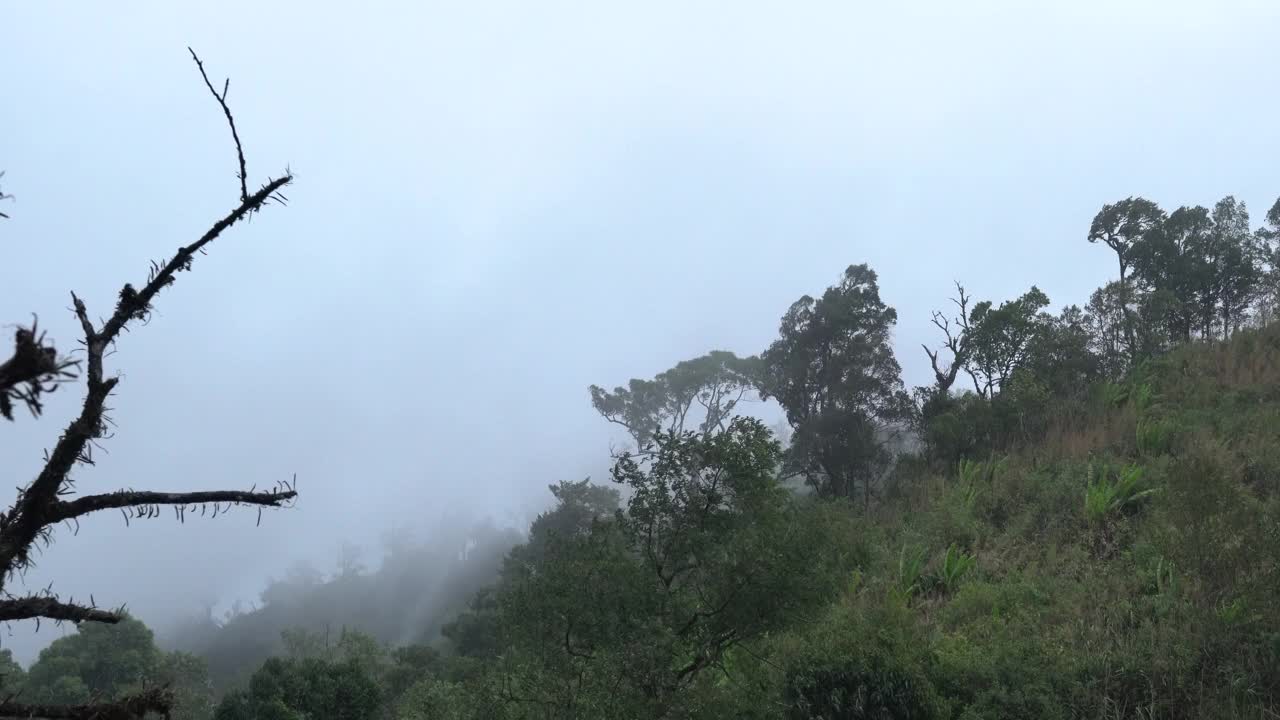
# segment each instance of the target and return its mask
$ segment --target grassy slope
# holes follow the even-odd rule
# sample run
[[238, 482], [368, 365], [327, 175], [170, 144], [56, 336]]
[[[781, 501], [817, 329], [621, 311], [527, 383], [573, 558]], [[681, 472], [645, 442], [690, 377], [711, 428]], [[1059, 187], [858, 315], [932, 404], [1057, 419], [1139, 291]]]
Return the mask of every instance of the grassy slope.
[[[902, 468], [898, 486], [911, 489], [892, 500], [849, 541], [869, 546], [870, 559], [839, 604], [805, 636], [780, 639], [791, 703], [831, 695], [830, 688], [878, 688], [858, 702], [915, 708], [912, 715], [975, 718], [1280, 717], [1280, 391], [1280, 328], [1243, 333], [1226, 345], [1192, 345], [1141, 368], [1126, 385], [1099, 388], [1089, 414], [1053, 429], [1042, 445], [940, 473], [919, 466]], [[856, 717], [828, 709], [828, 717]]]

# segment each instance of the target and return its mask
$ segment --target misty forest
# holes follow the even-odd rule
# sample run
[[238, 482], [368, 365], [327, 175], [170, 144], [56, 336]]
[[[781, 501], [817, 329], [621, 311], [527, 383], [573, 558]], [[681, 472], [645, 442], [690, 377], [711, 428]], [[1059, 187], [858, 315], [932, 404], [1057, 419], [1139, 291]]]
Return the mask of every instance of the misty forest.
[[[346, 224], [347, 210], [307, 204], [308, 170], [351, 155], [336, 132], [320, 152], [260, 173], [290, 136], [255, 65], [234, 59], [241, 43], [156, 40], [171, 63], [136, 65], [131, 87], [102, 96], [137, 132], [106, 174], [130, 202], [48, 193], [56, 186], [19, 163], [4, 166], [0, 242], [72, 260], [7, 268], [53, 290], [8, 283], [1, 293], [13, 348], [0, 366], [0, 430], [17, 493], [0, 519], [0, 718], [231, 720], [730, 719], [1280, 718], [1280, 175], [1260, 208], [1231, 193], [1188, 198], [1162, 178], [1156, 202], [1141, 182], [1035, 227], [988, 226], [1034, 249], [1006, 263], [978, 243], [961, 249], [974, 262], [912, 277], [882, 257], [930, 252], [848, 234], [801, 275], [749, 275], [737, 258], [762, 253], [783, 267], [789, 240], [768, 251], [729, 240], [709, 257], [669, 245], [663, 266], [596, 268], [590, 281], [567, 263], [540, 287], [583, 285], [574, 302], [600, 311], [597, 322], [485, 344], [438, 332], [433, 350], [407, 346], [368, 321], [359, 290], [314, 278], [315, 311], [274, 298], [314, 279], [290, 265], [293, 252], [321, 258], [327, 245], [290, 228], [293, 216]], [[141, 138], [156, 130], [148, 106], [166, 104], [192, 152], [174, 161], [221, 180], [215, 184], [149, 177]], [[588, 348], [597, 355], [628, 355], [613, 377], [578, 363], [544, 388], [590, 417], [590, 432], [547, 411], [510, 409], [542, 396], [535, 363]], [[216, 435], [308, 401], [292, 422], [260, 423], [250, 472], [227, 446], [161, 447], [188, 433]], [[370, 409], [417, 404], [463, 428], [475, 445], [416, 424], [407, 410], [344, 412], [337, 385], [371, 397]], [[53, 248], [79, 212], [89, 224], [127, 227], [129, 253], [92, 239], [63, 254]], [[383, 434], [363, 465], [307, 457], [366, 427]], [[1102, 282], [1078, 295], [1035, 253], [1073, 258]], [[898, 222], [946, 236], [949, 219], [921, 192]], [[412, 251], [400, 247], [360, 266], [369, 287], [392, 282]], [[691, 325], [669, 326], [642, 313], [657, 295], [672, 296]], [[756, 345], [734, 345], [714, 328], [741, 321], [768, 331]], [[488, 368], [451, 376], [424, 369], [436, 353]], [[301, 368], [242, 383], [245, 378], [272, 353]], [[152, 201], [150, 187], [200, 188], [187, 204]], [[270, 337], [308, 312], [322, 317], [287, 345]], [[497, 285], [480, 290], [514, 313], [531, 300]], [[509, 373], [530, 393], [485, 394], [484, 384]], [[405, 514], [359, 513], [363, 498], [380, 493]], [[68, 157], [54, 145], [37, 144], [24, 162], [57, 164]], [[344, 184], [401, 183], [368, 164]], [[147, 99], [150, 73], [175, 77], [169, 97]], [[555, 435], [590, 459], [549, 469], [562, 448]], [[503, 486], [468, 479], [460, 464], [507, 477]], [[145, 391], [148, 374], [169, 378], [182, 392]], [[85, 115], [54, 120], [60, 134], [97, 122]], [[236, 409], [217, 425], [199, 424], [206, 407]], [[234, 324], [251, 345], [230, 347], [216, 339]], [[208, 595], [174, 594], [200, 574]], [[287, 116], [309, 127], [327, 122], [322, 112]], [[191, 474], [148, 470], [148, 452], [164, 467], [191, 467]], [[41, 97], [82, 91], [50, 80]], [[307, 370], [333, 347], [345, 361]], [[111, 456], [117, 438], [147, 451]], [[615, 338], [664, 347], [642, 355]], [[449, 499], [469, 492], [479, 512]], [[779, 236], [811, 231], [819, 216]], [[171, 576], [163, 557], [192, 571]], [[133, 420], [156, 430], [130, 437]]]

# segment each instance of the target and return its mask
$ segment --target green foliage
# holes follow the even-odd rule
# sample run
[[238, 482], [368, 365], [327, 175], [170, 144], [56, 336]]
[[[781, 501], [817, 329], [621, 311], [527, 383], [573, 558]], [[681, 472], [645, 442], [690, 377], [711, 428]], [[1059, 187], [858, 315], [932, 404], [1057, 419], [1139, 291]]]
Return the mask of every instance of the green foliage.
[[617, 387], [611, 392], [595, 385], [589, 387], [593, 406], [605, 418], [626, 428], [639, 449], [647, 448], [657, 432], [683, 433], [692, 412], [699, 408], [702, 416], [696, 427], [703, 435], [725, 428], [734, 415], [734, 410], [747, 393], [755, 386], [759, 371], [757, 358], [740, 358], [727, 351], [713, 351], [703, 356], [680, 362], [674, 367], [659, 374], [652, 380], [631, 379], [626, 387]]
[[0, 691], [6, 695], [11, 695], [22, 691], [26, 682], [26, 671], [13, 658], [11, 649], [0, 649]]
[[[640, 448], [618, 459], [611, 476], [622, 492], [581, 482], [551, 486], [557, 505], [534, 521], [527, 542], [511, 549], [444, 631], [440, 652], [418, 645], [394, 651], [360, 636], [319, 643], [314, 632], [290, 635], [287, 656], [262, 666], [246, 690], [226, 696], [218, 715], [224, 719], [320, 717], [551, 719], [800, 718], [1265, 718], [1280, 706], [1280, 404], [1280, 327], [1242, 331], [1255, 305], [1259, 233], [1248, 233], [1244, 207], [1228, 197], [1213, 210], [1184, 208], [1169, 214], [1139, 197], [1103, 207], [1089, 234], [1117, 254], [1120, 278], [1096, 292], [1087, 307], [1047, 314], [1048, 299], [1036, 288], [1014, 301], [977, 303], [956, 327], [940, 321], [959, 366], [941, 367], [930, 350], [939, 386], [917, 390], [914, 423], [925, 450], [890, 467], [886, 429], [907, 414], [888, 337], [897, 315], [880, 300], [875, 273], [857, 265], [821, 297], [795, 302], [759, 363], [717, 352], [611, 393], [592, 388], [597, 411], [632, 430]], [[780, 403], [794, 432], [786, 452], [759, 421], [731, 415], [752, 383]], [[777, 477], [799, 472], [820, 492], [803, 497], [783, 489]], [[68, 697], [88, 692], [80, 674], [59, 674]], [[976, 391], [951, 394], [957, 368], [969, 374]], [[891, 476], [891, 492], [873, 493]], [[297, 602], [284, 592], [271, 603]]]
[[474, 717], [468, 706], [471, 699], [463, 684], [427, 677], [410, 687], [397, 704], [394, 716], [395, 720], [463, 720]]
[[965, 505], [972, 508], [981, 493], [995, 486], [1001, 476], [1007, 468], [1008, 457], [1006, 456], [997, 460], [993, 458], [985, 462], [976, 462], [963, 457], [957, 465], [957, 473], [959, 484], [963, 491]]
[[152, 633], [142, 622], [129, 618], [117, 624], [85, 623], [78, 626], [75, 634], [59, 638], [43, 651], [28, 672], [25, 692], [32, 703], [69, 704], [86, 702], [92, 695], [115, 697], [140, 687], [145, 681], [154, 677], [161, 660], [161, 654], [155, 646]]
[[1034, 285], [1027, 293], [1015, 300], [1002, 303], [997, 307], [988, 301], [978, 303], [972, 310], [967, 324], [968, 350], [966, 368], [973, 378], [979, 395], [990, 398], [1023, 366], [1050, 321], [1049, 317], [1041, 312], [1049, 303], [1048, 297]]
[[1084, 505], [1086, 518], [1092, 523], [1101, 523], [1136, 505], [1142, 500], [1158, 492], [1158, 488], [1144, 487], [1144, 469], [1137, 465], [1129, 465], [1120, 469], [1113, 479], [1108, 480], [1106, 469], [1098, 470], [1096, 465], [1090, 463], [1088, 473], [1088, 483], [1086, 488]]
[[724, 432], [704, 437], [693, 433], [657, 435], [653, 454], [621, 457], [613, 471], [614, 480], [630, 490], [626, 508], [613, 523], [595, 523], [588, 533], [553, 539], [543, 563], [509, 579], [500, 591], [500, 614], [506, 651], [500, 667], [506, 687], [532, 705], [562, 707], [553, 717], [648, 717], [689, 711], [717, 687], [710, 672], [738, 646], [783, 630], [834, 595], [855, 558], [846, 552], [813, 552], [817, 548], [833, 548], [843, 529], [840, 515], [791, 497], [778, 485], [775, 473], [782, 449], [758, 420], [738, 417]]
[[[127, 618], [116, 624], [81, 623], [74, 634], [58, 638], [43, 651], [25, 675], [10, 668], [5, 670], [7, 688], [11, 672], [26, 702], [44, 704], [77, 704], [87, 702], [93, 698], [112, 699], [150, 686], [167, 685], [175, 692], [173, 715], [177, 720], [202, 720], [211, 716], [214, 697], [204, 660], [190, 654], [179, 652], [166, 653], [156, 648], [151, 630], [138, 620]], [[10, 654], [3, 657], [12, 663]]]
[[932, 660], [928, 651], [929, 645], [908, 613], [899, 604], [870, 602], [863, 598], [840, 607], [794, 643], [785, 646], [781, 657], [783, 717], [840, 719], [873, 718], [927, 719], [949, 717], [948, 705], [938, 693], [930, 677]]
[[909, 598], [921, 592], [925, 589], [922, 583], [927, 559], [927, 554], [923, 547], [909, 552], [906, 545], [903, 545], [899, 555], [898, 565], [897, 590], [904, 598]]
[[848, 498], [861, 494], [864, 507], [869, 507], [873, 488], [889, 466], [891, 458], [885, 447], [885, 426], [905, 422], [909, 415], [910, 401], [902, 386], [900, 367], [890, 347], [890, 335], [897, 318], [896, 311], [881, 301], [876, 273], [864, 264], [847, 267], [840, 283], [827, 289], [820, 299], [805, 296], [793, 304], [781, 320], [778, 339], [761, 355], [760, 395], [764, 399], [775, 398], [783, 408], [793, 432], [787, 459], [790, 468], [804, 475], [821, 496]]
[[964, 577], [970, 573], [976, 565], [976, 558], [959, 550], [953, 542], [943, 554], [937, 574], [937, 578], [942, 589], [948, 594], [953, 593], [959, 586]]
[[216, 720], [257, 720], [261, 718], [300, 719], [325, 717], [335, 720], [366, 720], [374, 716], [382, 704], [381, 691], [370, 670], [355, 659], [331, 660], [316, 658], [289, 659], [271, 658], [262, 665], [250, 680], [248, 690], [232, 692], [224, 698], [214, 715]]
[[922, 438], [930, 457], [944, 464], [951, 464], [970, 457], [988, 452], [998, 443], [998, 431], [995, 413], [991, 403], [972, 392], [932, 398], [922, 409], [923, 423]]

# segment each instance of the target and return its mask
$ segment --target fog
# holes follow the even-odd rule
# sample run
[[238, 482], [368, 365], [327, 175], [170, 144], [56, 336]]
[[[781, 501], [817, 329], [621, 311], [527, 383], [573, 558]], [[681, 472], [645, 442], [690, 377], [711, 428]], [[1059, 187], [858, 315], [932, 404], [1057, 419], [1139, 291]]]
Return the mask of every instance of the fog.
[[[419, 530], [473, 516], [521, 530], [550, 499], [548, 483], [607, 475], [609, 447], [623, 436], [592, 410], [586, 388], [645, 377], [714, 348], [756, 354], [775, 336], [779, 316], [802, 294], [821, 292], [849, 263], [870, 263], [899, 319], [895, 344], [908, 386], [931, 379], [920, 344], [935, 341], [928, 314], [944, 305], [957, 278], [981, 297], [1011, 298], [1037, 278], [1056, 307], [1082, 301], [1114, 272], [1105, 249], [1086, 244], [1087, 219], [1104, 203], [1138, 193], [1172, 208], [1235, 194], [1260, 214], [1274, 197], [1280, 5], [1243, 2], [916, 3], [885, 7], [869, 3], [249, 3], [7, 4], [0, 8], [0, 59], [4, 80], [0, 157], [10, 219], [0, 225], [5, 261], [0, 297], [4, 323], [39, 321], [69, 351], [79, 335], [67, 294], [73, 289], [104, 317], [122, 283], [144, 281], [148, 263], [193, 240], [238, 201], [234, 149], [223, 119], [185, 50], [194, 47], [216, 82], [226, 76], [253, 186], [289, 167], [298, 175], [287, 207], [274, 206], [226, 234], [158, 300], [155, 318], [124, 336], [106, 366], [124, 377], [110, 405], [117, 427], [93, 466], [76, 470], [78, 490], [246, 488], [298, 477], [299, 502], [287, 511], [238, 510], [221, 517], [132, 521], [110, 513], [58, 531], [24, 585], [128, 607], [154, 626], [209, 605], [251, 599], [299, 559], [332, 570], [344, 540], [370, 548], [393, 526]], [[29, 481], [81, 399], [78, 385], [52, 395], [43, 418], [5, 423], [0, 444], [15, 487]], [[62, 630], [15, 625], [2, 642], [25, 662]]]

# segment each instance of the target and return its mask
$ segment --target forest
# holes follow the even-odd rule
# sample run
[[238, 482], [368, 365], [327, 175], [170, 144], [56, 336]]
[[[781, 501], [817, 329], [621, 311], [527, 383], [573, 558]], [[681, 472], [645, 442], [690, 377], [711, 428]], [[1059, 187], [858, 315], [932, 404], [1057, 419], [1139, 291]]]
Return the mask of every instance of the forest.
[[[992, 298], [979, 290], [989, 277], [965, 277], [944, 288], [902, 281], [937, 309], [903, 316], [882, 295], [883, 276], [856, 246], [806, 294], [758, 319], [777, 329], [759, 346], [727, 348], [714, 341], [640, 372], [575, 380], [582, 409], [622, 444], [584, 447], [608, 476], [565, 474], [548, 486], [543, 511], [521, 529], [417, 505], [418, 526], [383, 533], [381, 548], [345, 546], [332, 568], [300, 561], [265, 585], [257, 600], [163, 624], [92, 595], [69, 597], [25, 582], [51, 547], [70, 554], [99, 537], [79, 529], [93, 515], [123, 516], [123, 522], [241, 513], [255, 526], [309, 511], [297, 501], [319, 491], [287, 473], [266, 484], [228, 472], [235, 489], [133, 488], [158, 476], [99, 473], [95, 465], [115, 435], [116, 400], [134, 388], [116, 351], [175, 329], [152, 318], [190, 285], [188, 272], [218, 274], [222, 299], [198, 324], [242, 301], [239, 320], [265, 337], [262, 348], [183, 347], [220, 363], [254, 365], [258, 353], [296, 353], [300, 367], [332, 345], [356, 345], [377, 371], [290, 373], [248, 385], [195, 377], [198, 394], [164, 409], [160, 422], [181, 426], [202, 412], [189, 399], [262, 395], [236, 408], [241, 419], [264, 411], [269, 386], [293, 386], [332, 427], [385, 423], [419, 432], [428, 413], [357, 417], [328, 407], [333, 384], [359, 385], [382, 402], [409, 387], [433, 400], [434, 385], [491, 382], [483, 373], [443, 377], [420, 371], [423, 358], [371, 329], [326, 320], [365, 301], [329, 286], [323, 335], [306, 348], [264, 344], [273, 326], [303, 322], [276, 307], [263, 290], [294, 269], [288, 251], [264, 260], [245, 292], [211, 259], [261, 213], [289, 219], [288, 195], [309, 192], [288, 167], [256, 184], [249, 169], [261, 119], [234, 112], [230, 85], [189, 48], [191, 78], [216, 123], [227, 205], [203, 230], [106, 296], [71, 292], [66, 310], [76, 336], [51, 336], [44, 314], [14, 326], [12, 355], [0, 363], [0, 432], [45, 421], [66, 395], [80, 393], [43, 454], [34, 477], [18, 477], [15, 500], [0, 515], [0, 622], [66, 627], [29, 663], [0, 642], [0, 718], [67, 720], [903, 720], [1276, 720], [1280, 709], [1280, 199], [1259, 214], [1234, 195], [1176, 207], [1123, 191], [1075, 220], [1075, 248], [1110, 278], [1085, 298], [1049, 298], [1050, 278], [1014, 268], [1017, 291]], [[439, 454], [484, 452], [437, 442], [423, 431], [411, 441], [370, 450], [444, 485], [468, 480], [435, 476]], [[2, 174], [0, 237], [24, 216], [13, 178]], [[402, 248], [348, 271], [370, 285], [385, 282]], [[709, 328], [739, 308], [690, 300]], [[439, 333], [442, 354], [477, 352], [468, 336]], [[129, 557], [117, 569], [126, 590], [151, 568]], [[331, 473], [371, 497], [375, 481], [339, 466]], [[522, 338], [500, 347], [512, 365], [534, 353]], [[903, 378], [908, 356], [930, 370], [923, 386]], [[615, 297], [573, 289], [572, 302], [609, 305]], [[925, 328], [932, 342], [901, 342], [902, 327]], [[372, 162], [343, 182], [379, 184]], [[329, 516], [316, 521], [328, 537], [346, 532]], [[90, 475], [120, 487], [88, 491]], [[492, 414], [526, 399], [502, 396]], [[264, 541], [254, 553], [287, 555]], [[182, 342], [201, 344], [205, 326]], [[641, 271], [610, 266], [609, 277]], [[499, 433], [497, 422], [468, 432]]]
[[[425, 542], [390, 536], [379, 568], [367, 572], [352, 552], [331, 575], [302, 565], [266, 589], [258, 606], [219, 618], [197, 617], [162, 639], [127, 613], [56, 640], [25, 670], [5, 651], [4, 690], [52, 717], [81, 717], [56, 711], [163, 689], [171, 716], [181, 720], [511, 718], [1268, 718], [1280, 703], [1280, 323], [1280, 200], [1258, 228], [1235, 198], [1171, 211], [1132, 196], [1102, 207], [1081, 237], [1117, 274], [1084, 305], [1059, 309], [1034, 285], [1013, 300], [978, 300], [957, 282], [949, 304], [932, 315], [938, 342], [922, 348], [937, 377], [931, 386], [905, 388], [892, 339], [898, 313], [881, 299], [875, 270], [852, 264], [822, 293], [801, 297], [781, 314], [776, 341], [752, 356], [717, 349], [612, 389], [590, 385], [589, 399], [602, 420], [625, 429], [631, 444], [613, 451], [612, 477], [551, 485], [554, 504], [521, 535], [491, 527], [438, 528]], [[774, 429], [745, 411], [748, 400], [777, 402], [786, 421]], [[32, 386], [16, 386], [4, 397], [7, 416], [17, 401], [33, 402]], [[274, 505], [275, 496], [241, 501]]]

